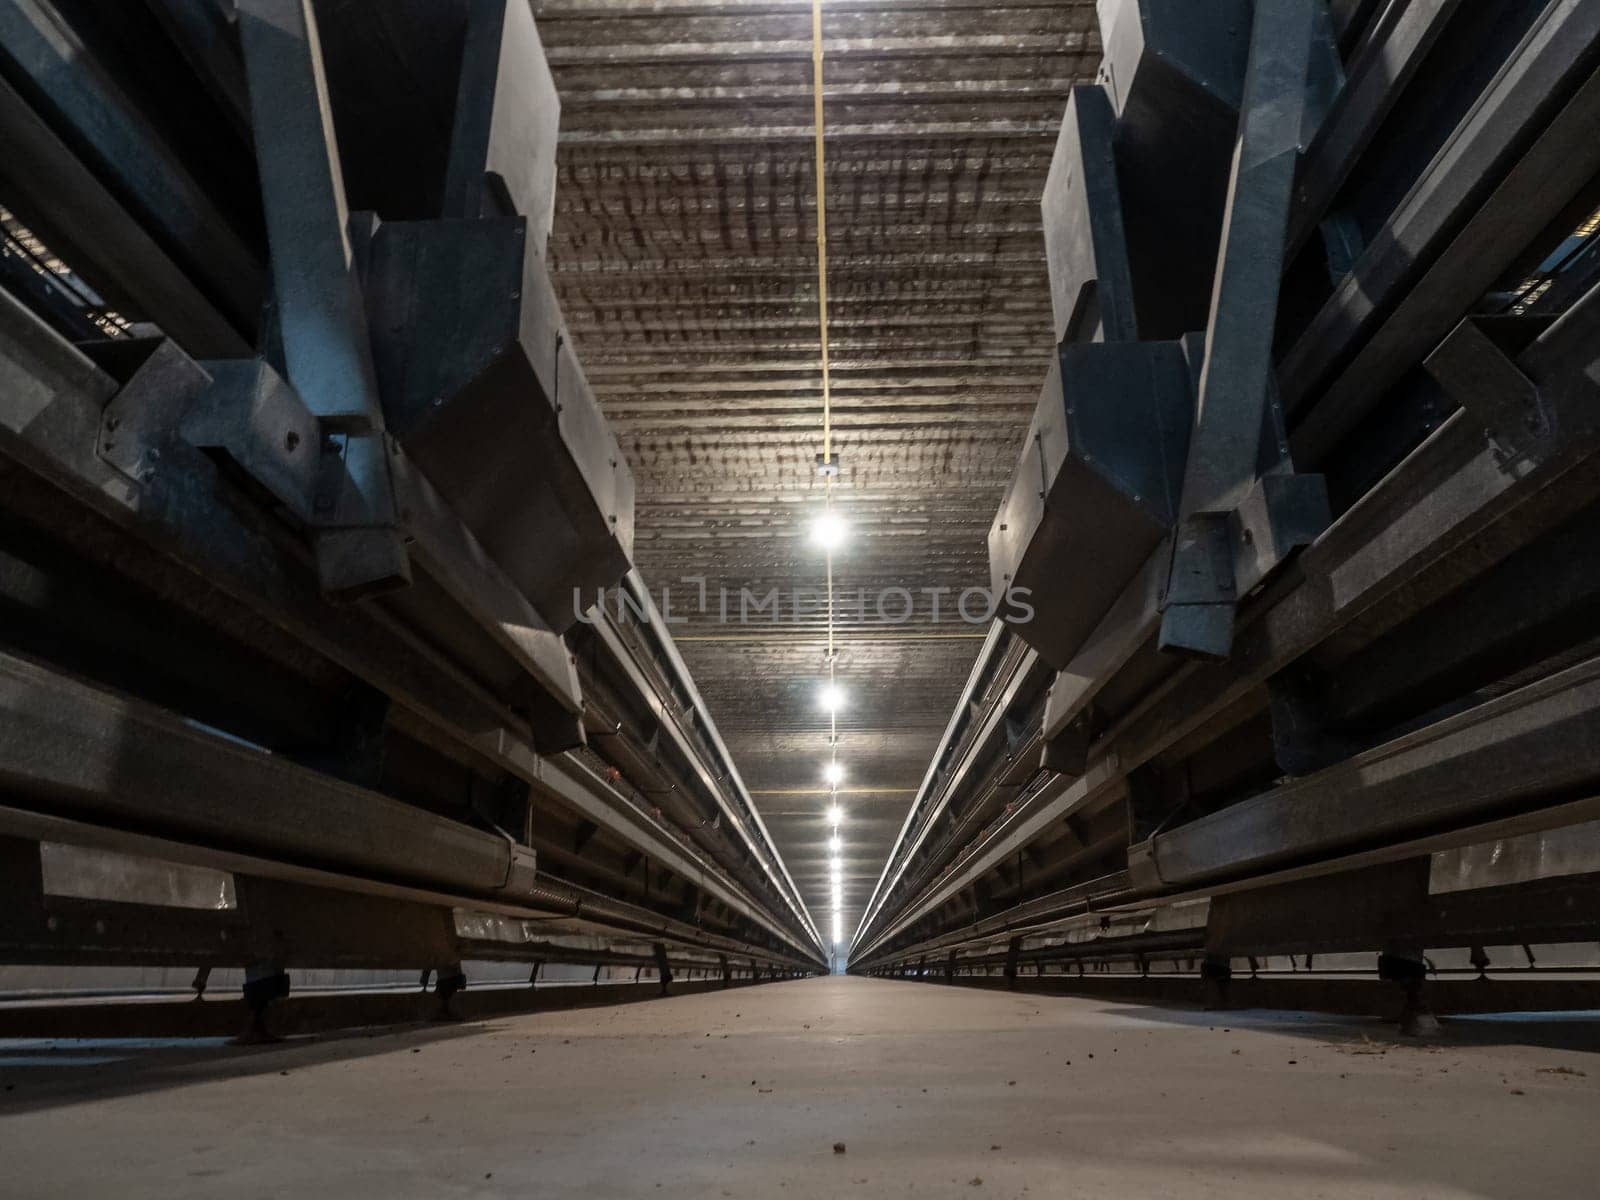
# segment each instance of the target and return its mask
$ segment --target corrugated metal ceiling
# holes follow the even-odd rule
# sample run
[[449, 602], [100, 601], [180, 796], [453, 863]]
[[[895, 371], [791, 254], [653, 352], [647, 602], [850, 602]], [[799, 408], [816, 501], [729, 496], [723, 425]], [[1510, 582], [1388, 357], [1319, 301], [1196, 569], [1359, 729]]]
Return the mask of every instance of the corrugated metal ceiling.
[[[636, 560], [657, 595], [670, 586], [680, 648], [820, 928], [827, 927], [827, 717], [814, 700], [824, 674], [825, 618], [818, 604], [740, 619], [739, 593], [824, 589], [824, 559], [804, 535], [823, 498], [813, 459], [821, 447], [810, 0], [537, 0], [534, 9], [565, 106], [552, 259], [569, 327], [639, 483]], [[824, 11], [834, 443], [843, 460], [834, 500], [855, 531], [836, 561], [842, 644], [837, 671], [850, 699], [841, 719], [845, 934], [853, 929], [985, 632], [954, 615], [956, 592], [988, 584], [985, 536], [1043, 379], [1052, 333], [1038, 205], [1068, 87], [1093, 77], [1100, 51], [1090, 0], [829, 0]], [[914, 620], [886, 627], [874, 601], [889, 588], [905, 588], [917, 601]], [[696, 576], [707, 579], [709, 611], [698, 612]], [[926, 589], [945, 588], [938, 621]], [[890, 592], [885, 612], [898, 617], [905, 598]], [[727, 620], [719, 613], [718, 586], [730, 589]]]

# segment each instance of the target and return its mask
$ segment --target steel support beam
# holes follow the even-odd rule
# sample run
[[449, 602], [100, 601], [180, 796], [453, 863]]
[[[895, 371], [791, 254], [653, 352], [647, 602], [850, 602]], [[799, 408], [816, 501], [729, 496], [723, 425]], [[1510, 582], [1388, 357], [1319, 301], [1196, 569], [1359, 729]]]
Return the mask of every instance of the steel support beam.
[[[1234, 566], [1236, 532], [1230, 522], [1263, 472], [1292, 472], [1277, 410], [1272, 351], [1285, 264], [1284, 253], [1295, 177], [1311, 111], [1311, 68], [1323, 25], [1316, 0], [1285, 0], [1257, 5], [1236, 150], [1214, 286], [1199, 393], [1162, 616], [1161, 646], [1172, 652], [1224, 659], [1232, 647], [1234, 616], [1240, 594]], [[1311, 498], [1285, 495], [1282, 504], [1311, 503]], [[1303, 479], [1300, 486], [1314, 490], [1319, 483]]]
[[345, 463], [346, 483], [335, 506], [340, 518], [315, 534], [320, 578], [329, 594], [353, 598], [402, 587], [410, 583], [410, 566], [397, 518], [382, 411], [363, 302], [354, 269], [344, 186], [311, 0], [240, 0], [239, 27], [250, 90], [252, 122], [269, 241], [276, 345], [269, 346], [269, 360], [281, 354], [286, 376], [321, 424], [323, 440], [334, 443]]

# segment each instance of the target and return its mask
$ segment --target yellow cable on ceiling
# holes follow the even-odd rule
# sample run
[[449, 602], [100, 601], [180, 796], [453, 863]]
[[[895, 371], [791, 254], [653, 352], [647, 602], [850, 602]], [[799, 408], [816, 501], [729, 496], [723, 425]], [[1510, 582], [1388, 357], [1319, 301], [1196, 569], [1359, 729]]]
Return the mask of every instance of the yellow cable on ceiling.
[[831, 388], [829, 342], [828, 272], [824, 122], [824, 55], [822, 29], [822, 0], [812, 0], [813, 75], [817, 211], [818, 288], [823, 405], [823, 465], [831, 462]]

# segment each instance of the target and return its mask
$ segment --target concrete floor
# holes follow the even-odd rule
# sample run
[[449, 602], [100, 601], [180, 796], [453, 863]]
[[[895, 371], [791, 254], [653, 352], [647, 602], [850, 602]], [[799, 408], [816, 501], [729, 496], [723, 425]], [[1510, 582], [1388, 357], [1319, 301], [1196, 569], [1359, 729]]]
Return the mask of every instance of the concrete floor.
[[263, 1049], [89, 1043], [0, 1047], [0, 1193], [7, 1197], [492, 1197], [819, 1197], [879, 1195], [1049, 1197], [1596, 1197], [1600, 1183], [1600, 1019], [1453, 1023], [1437, 1045], [1401, 1043], [1379, 1023], [1281, 1014], [1207, 1014], [897, 982], [823, 978], [607, 1008], [517, 1017], [480, 1025], [308, 1039]]

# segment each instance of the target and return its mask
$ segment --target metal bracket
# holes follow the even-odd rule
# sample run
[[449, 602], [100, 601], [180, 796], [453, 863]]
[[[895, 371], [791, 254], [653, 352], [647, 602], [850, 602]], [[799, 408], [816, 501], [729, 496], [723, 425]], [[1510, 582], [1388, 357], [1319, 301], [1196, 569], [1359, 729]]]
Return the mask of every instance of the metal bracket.
[[1163, 886], [1160, 870], [1155, 857], [1154, 838], [1130, 845], [1127, 852], [1127, 868], [1130, 881], [1137, 890], [1156, 890]]
[[169, 340], [165, 340], [137, 368], [126, 384], [111, 398], [104, 411], [96, 449], [98, 457], [137, 484], [147, 484], [154, 478], [160, 460], [169, 452], [177, 438], [178, 427], [189, 407], [211, 384], [210, 375]]
[[395, 449], [383, 431], [350, 428], [346, 422], [313, 414], [294, 387], [259, 359], [211, 361], [203, 364], [212, 384], [189, 403], [179, 428], [182, 438], [199, 449], [223, 453], [314, 534], [321, 586], [331, 595], [353, 600], [410, 584], [410, 563], [393, 508], [390, 461]]
[[1331, 511], [1325, 477], [1317, 474], [1267, 474], [1257, 480], [1230, 518], [1234, 581], [1240, 596], [1247, 595], [1288, 558], [1293, 551], [1311, 544], [1331, 523]]
[[[321, 507], [317, 499], [329, 485], [320, 421], [305, 406], [293, 388], [261, 360], [217, 360], [202, 364], [212, 383], [186, 409], [177, 427], [182, 439], [199, 449], [223, 453], [252, 479], [262, 486], [299, 521], [308, 525], [317, 523]], [[343, 460], [335, 460], [332, 469], [343, 475]]]
[[1088, 715], [1086, 714], [1056, 735], [1044, 741], [1040, 763], [1041, 767], [1076, 779], [1081, 777], [1086, 771], [1088, 754], [1092, 740], [1092, 732]]
[[1425, 370], [1481, 425], [1503, 466], [1519, 459], [1551, 434], [1553, 426], [1538, 388], [1487, 332], [1477, 318], [1466, 317], [1425, 361]]
[[[322, 587], [331, 594], [352, 599], [409, 584], [409, 560], [393, 514], [389, 461], [394, 449], [382, 431], [351, 431], [344, 422], [312, 413], [295, 388], [260, 359], [210, 361], [193, 366], [205, 385], [190, 392], [181, 410], [165, 410], [173, 435], [201, 450], [223, 454], [314, 535]], [[362, 481], [379, 481], [376, 487], [362, 487]]]
[[[379, 534], [375, 553], [371, 537], [362, 536], [365, 588], [376, 578], [396, 587], [409, 582], [409, 565], [399, 537], [392, 529], [394, 516], [387, 486], [375, 497], [358, 486], [358, 478], [389, 480], [390, 443], [382, 432], [350, 431], [343, 422], [314, 415], [291, 385], [258, 359], [194, 361], [172, 340], [165, 340], [148, 356], [106, 406], [96, 446], [98, 457], [139, 485], [149, 484], [163, 460], [181, 443], [200, 450], [224, 455], [300, 523], [318, 534], [319, 566], [326, 557], [323, 539]], [[324, 572], [324, 586], [335, 593], [341, 572]], [[338, 551], [349, 559], [348, 546]]]
[[1162, 603], [1159, 647], [1162, 651], [1177, 650], [1191, 656], [1224, 659], [1231, 648], [1236, 591], [1229, 515], [1225, 513], [1198, 513], [1188, 518], [1176, 533], [1168, 584]]

